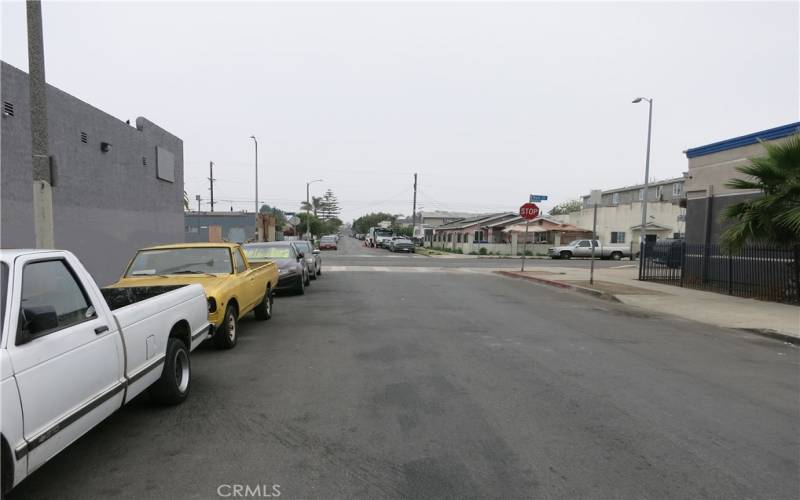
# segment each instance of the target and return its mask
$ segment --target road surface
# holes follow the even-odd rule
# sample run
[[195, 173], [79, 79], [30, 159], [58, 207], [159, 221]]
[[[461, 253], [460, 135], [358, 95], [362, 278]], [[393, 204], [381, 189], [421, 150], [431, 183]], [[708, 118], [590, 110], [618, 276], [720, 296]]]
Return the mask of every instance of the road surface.
[[239, 345], [231, 351], [199, 350], [192, 358], [194, 378], [191, 397], [180, 407], [160, 408], [143, 396], [99, 426], [26, 480], [9, 498], [215, 498], [232, 495], [234, 485], [279, 489], [280, 498], [720, 498], [796, 499], [800, 490], [798, 349], [775, 340], [638, 311], [627, 306], [491, 274], [483, 260], [469, 259], [466, 268], [441, 266], [440, 259], [414, 256], [395, 257], [361, 249], [346, 240], [340, 257], [326, 251], [322, 277], [302, 296], [279, 297], [275, 304], [275, 317], [265, 324], [248, 318], [241, 322]]

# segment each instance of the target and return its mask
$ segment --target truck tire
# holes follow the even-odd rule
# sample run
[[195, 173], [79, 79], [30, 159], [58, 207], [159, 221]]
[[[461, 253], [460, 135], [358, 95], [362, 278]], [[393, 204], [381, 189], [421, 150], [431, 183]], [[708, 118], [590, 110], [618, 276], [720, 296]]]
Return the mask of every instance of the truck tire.
[[191, 367], [188, 349], [182, 341], [176, 338], [168, 338], [167, 351], [161, 376], [149, 389], [151, 397], [160, 404], [169, 405], [176, 405], [181, 403], [187, 398], [191, 388]]
[[304, 286], [309, 286], [310, 284], [310, 273], [308, 272], [307, 271], [304, 277]]
[[622, 259], [622, 253], [620, 252], [612, 252], [609, 257], [610, 260], [618, 261]]
[[238, 338], [238, 321], [236, 309], [229, 304], [226, 309], [224, 319], [222, 324], [213, 337], [214, 344], [221, 349], [231, 349], [236, 345]]
[[322, 268], [320, 265], [320, 267], [317, 271], [317, 276], [321, 276], [322, 272]]
[[259, 304], [254, 310], [255, 318], [263, 321], [268, 320], [272, 317], [273, 303], [273, 295], [271, 287], [268, 286], [264, 296], [262, 300]]
[[305, 284], [306, 280], [305, 277], [304, 277], [299, 280], [297, 285], [295, 289], [295, 293], [298, 295], [304, 295], [305, 293]]
[[314, 270], [311, 274], [310, 272], [310, 279], [312, 280], [316, 280], [317, 278], [316, 266], [315, 264]]
[[572, 255], [573, 254], [569, 251], [564, 251], [560, 253], [560, 258], [566, 260], [567, 260], [571, 259]]

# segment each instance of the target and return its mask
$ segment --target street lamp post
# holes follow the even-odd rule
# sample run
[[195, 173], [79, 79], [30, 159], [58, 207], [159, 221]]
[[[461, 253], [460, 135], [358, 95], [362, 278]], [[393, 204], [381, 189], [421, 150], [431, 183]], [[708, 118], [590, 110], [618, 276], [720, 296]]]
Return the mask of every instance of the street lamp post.
[[310, 209], [311, 207], [309, 195], [310, 193], [310, 185], [316, 182], [322, 182], [322, 179], [315, 179], [306, 183], [307, 187], [306, 208], [307, 213], [306, 226], [306, 239], [310, 241]]
[[258, 204], [258, 144], [257, 139], [253, 134], [249, 138], [253, 139], [255, 148], [255, 208], [254, 212], [256, 233], [256, 241], [258, 238], [258, 213], [259, 209]]
[[649, 189], [649, 169], [651, 141], [652, 121], [653, 99], [644, 97], [638, 97], [631, 102], [634, 103], [639, 103], [642, 101], [647, 101], [649, 105], [647, 141], [645, 174], [644, 185], [644, 193], [642, 201], [642, 212], [640, 232], [639, 278], [641, 279], [642, 275], [644, 256], [646, 245], [647, 204], [648, 193]]

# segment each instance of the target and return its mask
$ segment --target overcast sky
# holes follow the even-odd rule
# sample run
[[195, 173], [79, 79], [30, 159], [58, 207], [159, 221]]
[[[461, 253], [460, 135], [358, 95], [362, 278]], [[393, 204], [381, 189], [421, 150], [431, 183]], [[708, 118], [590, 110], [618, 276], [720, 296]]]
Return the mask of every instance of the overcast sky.
[[[319, 195], [328, 187], [338, 195], [346, 221], [371, 210], [410, 214], [413, 172], [420, 174], [418, 205], [425, 210], [493, 211], [514, 210], [533, 192], [551, 196], [544, 207], [600, 189], [636, 184], [643, 181], [648, 106], [630, 103], [638, 94], [655, 98], [651, 176], [660, 179], [678, 176], [687, 168], [685, 149], [799, 120], [799, 3], [430, 3], [235, 3], [227, 2], [91, 3], [43, 2], [47, 81], [123, 120], [143, 115], [184, 140], [186, 192], [208, 199], [208, 160], [215, 161], [216, 196], [222, 209], [253, 207], [253, 133], [259, 138], [260, 200], [287, 210], [297, 209], [308, 179], [325, 179], [311, 188]], [[27, 71], [25, 3], [2, 1], [2, 59]]]

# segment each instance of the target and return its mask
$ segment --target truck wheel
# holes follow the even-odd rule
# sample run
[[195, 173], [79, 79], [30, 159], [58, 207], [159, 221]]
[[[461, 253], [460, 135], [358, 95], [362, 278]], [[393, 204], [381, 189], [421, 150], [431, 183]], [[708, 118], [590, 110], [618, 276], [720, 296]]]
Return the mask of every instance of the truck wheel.
[[313, 271], [310, 274], [310, 279], [312, 280], [316, 280], [317, 278], [316, 266]]
[[304, 277], [304, 286], [309, 286], [310, 284], [310, 279], [309, 272], [307, 272]]
[[295, 293], [298, 295], [304, 295], [305, 293], [305, 284], [306, 280], [304, 276], [299, 280], [298, 279], [298, 283], [295, 289]]
[[269, 320], [272, 316], [273, 300], [273, 296], [272, 292], [271, 287], [268, 287], [262, 300], [259, 304], [254, 310], [255, 317], [259, 320]]
[[216, 346], [221, 349], [228, 349], [232, 348], [236, 345], [238, 337], [237, 333], [238, 324], [236, 310], [229, 304], [226, 309], [224, 319], [222, 324], [215, 334], [213, 339]]
[[612, 252], [609, 258], [610, 258], [610, 260], [618, 261], [621, 260], [622, 256], [623, 255], [619, 252]]
[[151, 397], [159, 403], [167, 405], [176, 405], [182, 403], [188, 396], [191, 386], [191, 367], [188, 349], [182, 341], [176, 338], [168, 338], [166, 358], [161, 376], [149, 389]]
[[563, 251], [565, 252], [561, 252], [560, 256], [562, 260], [563, 259], [567, 260], [571, 259], [572, 255], [572, 253], [568, 251]]
[[317, 276], [321, 276], [322, 272], [322, 268], [320, 265], [320, 267], [317, 271]]

